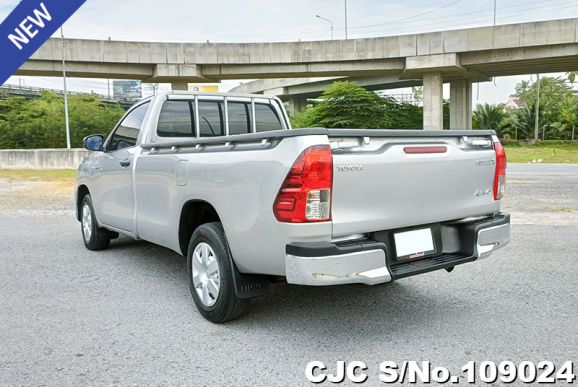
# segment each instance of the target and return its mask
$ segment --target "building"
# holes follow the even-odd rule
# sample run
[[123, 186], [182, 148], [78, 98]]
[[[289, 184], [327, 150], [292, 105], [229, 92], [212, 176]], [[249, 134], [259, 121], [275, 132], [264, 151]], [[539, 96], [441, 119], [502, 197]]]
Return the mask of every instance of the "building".
[[510, 95], [508, 99], [504, 105], [505, 110], [516, 110], [522, 108], [526, 106], [526, 103], [522, 101], [519, 97], [514, 95]]

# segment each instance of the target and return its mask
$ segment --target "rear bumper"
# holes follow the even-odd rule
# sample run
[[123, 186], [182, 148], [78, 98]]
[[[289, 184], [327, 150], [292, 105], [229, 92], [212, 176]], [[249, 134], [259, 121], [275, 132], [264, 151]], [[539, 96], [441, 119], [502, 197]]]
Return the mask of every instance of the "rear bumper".
[[357, 283], [372, 285], [391, 281], [392, 277], [386, 264], [386, 250], [385, 245], [375, 241], [364, 241], [343, 245], [334, 244], [305, 246], [301, 245], [287, 245], [286, 268], [287, 283], [318, 286]]
[[483, 259], [489, 257], [494, 252], [504, 247], [509, 243], [511, 238], [509, 217], [508, 215], [507, 223], [498, 224], [483, 228], [477, 231], [476, 254], [477, 259]]
[[373, 285], [428, 272], [452, 267], [465, 263], [489, 257], [492, 253], [506, 245], [510, 240], [510, 215], [501, 213], [492, 218], [463, 225], [459, 230], [460, 247], [458, 251], [445, 252], [439, 255], [415, 261], [396, 262], [391, 253], [391, 247], [386, 243], [370, 239], [326, 244], [290, 244], [286, 246], [286, 277], [288, 283], [294, 284], [318, 286], [357, 283]]

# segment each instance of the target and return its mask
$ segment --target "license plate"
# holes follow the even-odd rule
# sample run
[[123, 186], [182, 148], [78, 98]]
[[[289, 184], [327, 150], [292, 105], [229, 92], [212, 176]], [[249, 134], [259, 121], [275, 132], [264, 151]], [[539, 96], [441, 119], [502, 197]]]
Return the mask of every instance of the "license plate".
[[417, 258], [426, 255], [435, 251], [431, 228], [424, 228], [426, 229], [421, 229], [398, 233], [394, 234], [397, 257]]

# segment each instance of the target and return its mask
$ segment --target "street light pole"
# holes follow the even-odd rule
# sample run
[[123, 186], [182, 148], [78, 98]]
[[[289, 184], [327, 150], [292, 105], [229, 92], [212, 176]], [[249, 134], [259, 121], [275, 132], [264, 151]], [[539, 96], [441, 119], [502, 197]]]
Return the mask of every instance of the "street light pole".
[[70, 132], [69, 120], [68, 107], [67, 82], [66, 76], [65, 53], [65, 45], [64, 40], [63, 29], [61, 26], [60, 30], [61, 34], [62, 52], [63, 79], [64, 95], [65, 115], [66, 135], [67, 149], [71, 149]]
[[328, 22], [331, 26], [331, 40], [335, 39], [334, 38], [334, 25], [332, 21], [319, 15], [314, 15], [317, 16], [315, 17]]
[[345, 38], [347, 41], [348, 37], [348, 11], [347, 0], [344, 0], [345, 6]]
[[535, 112], [535, 126], [534, 130], [535, 130], [534, 136], [535, 140], [539, 140], [539, 125], [540, 105], [540, 75], [538, 72], [537, 77], [537, 94]]
[[493, 25], [495, 28], [496, 24], [497, 7], [497, 0], [494, 0], [493, 17]]

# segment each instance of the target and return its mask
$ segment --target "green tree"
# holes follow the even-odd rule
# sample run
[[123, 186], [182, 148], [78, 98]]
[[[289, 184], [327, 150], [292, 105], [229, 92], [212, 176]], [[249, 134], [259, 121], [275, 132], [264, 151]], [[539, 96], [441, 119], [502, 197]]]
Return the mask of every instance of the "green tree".
[[564, 128], [561, 124], [562, 120], [560, 115], [564, 101], [568, 98], [572, 97], [572, 90], [565, 79], [548, 77], [544, 77], [540, 79], [539, 88], [537, 83], [521, 82], [516, 87], [516, 94], [526, 105], [527, 109], [518, 112], [514, 112], [512, 116], [513, 123], [513, 127], [519, 130], [530, 125], [530, 111], [535, 114], [538, 97], [538, 89], [540, 93], [539, 100], [540, 100], [539, 109], [539, 133], [541, 138], [556, 139], [564, 138]]
[[572, 95], [565, 98], [560, 110], [560, 114], [559, 115], [561, 127], [568, 130], [570, 139], [573, 140], [576, 138], [575, 135], [576, 128], [578, 125], [578, 99]]
[[27, 138], [29, 138], [28, 134], [22, 130], [14, 130], [21, 125], [22, 119], [22, 113], [24, 106], [27, 102], [25, 98], [21, 97], [13, 97], [0, 99], [0, 148], [10, 148], [12, 147], [19, 148], [23, 147]]
[[408, 103], [399, 103], [396, 109], [396, 117], [397, 119], [392, 127], [392, 128], [405, 129], [423, 129], [423, 107], [414, 104]]
[[507, 124], [507, 116], [504, 110], [504, 104], [494, 105], [486, 104], [477, 104], [476, 109], [473, 113], [473, 125], [474, 129], [493, 129], [499, 132], [504, 129]]
[[[514, 131], [514, 137], [517, 139], [529, 139], [533, 138], [534, 134], [535, 122], [535, 111], [533, 107], [526, 106], [512, 112], [510, 116], [510, 122], [511, 126]], [[543, 123], [542, 119], [539, 124], [539, 128], [541, 128]]]
[[382, 98], [376, 94], [365, 89], [352, 82], [347, 81], [345, 82], [336, 82], [321, 94], [321, 101], [313, 108], [312, 115], [312, 121], [318, 126], [329, 128], [378, 128], [382, 126], [386, 118]]
[[119, 105], [104, 105], [97, 96], [91, 95], [77, 95], [70, 97], [70, 113], [71, 141], [74, 146], [81, 146], [83, 138], [88, 135], [96, 133], [107, 135], [125, 112]]
[[[27, 99], [20, 97], [8, 97], [0, 99], [0, 148], [25, 148], [29, 149], [38, 148], [57, 148], [66, 146], [66, 134], [64, 118], [64, 105], [62, 96], [54, 93], [46, 92], [41, 97], [33, 99]], [[71, 133], [71, 146], [76, 147], [82, 146], [82, 138], [89, 134], [98, 133], [107, 135], [124, 112], [122, 108], [118, 105], [103, 104], [95, 95], [76, 95], [69, 97], [69, 113]]]
[[[560, 78], [544, 77], [540, 79], [540, 109], [551, 108], [559, 108], [566, 96], [572, 94], [572, 90], [565, 80]], [[527, 104], [535, 104], [537, 99], [537, 90], [538, 92], [537, 82], [536, 82], [528, 86], [523, 81], [516, 86], [516, 95]]]
[[304, 111], [295, 113], [289, 117], [291, 124], [292, 128], [306, 128], [317, 127], [318, 125], [316, 124], [313, 112], [314, 112], [314, 109], [308, 106]]
[[303, 112], [294, 114], [291, 118], [292, 126], [296, 128], [307, 127], [348, 128], [384, 128], [407, 129], [421, 129], [423, 124], [422, 116], [423, 108], [407, 103], [398, 103], [393, 97], [380, 97], [375, 93], [367, 90], [353, 82], [336, 82], [322, 94], [319, 102], [308, 108]]
[[530, 81], [528, 80], [522, 80], [522, 81], [518, 83], [515, 87], [515, 92], [517, 96], [519, 96], [528, 92], [528, 91], [532, 85]]

